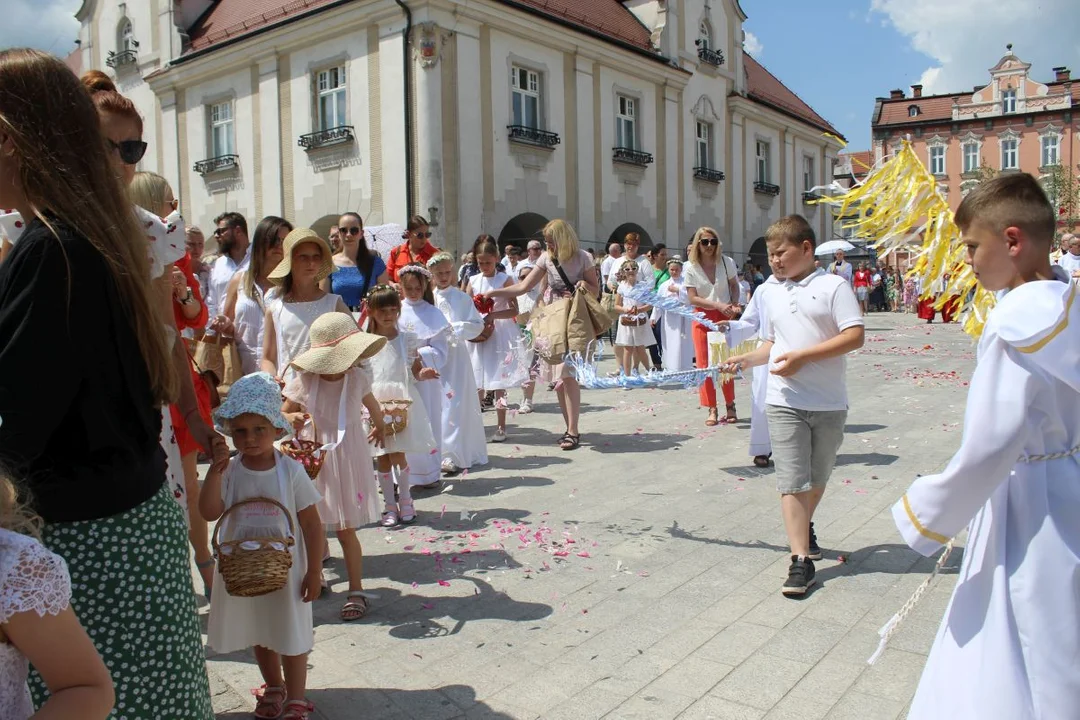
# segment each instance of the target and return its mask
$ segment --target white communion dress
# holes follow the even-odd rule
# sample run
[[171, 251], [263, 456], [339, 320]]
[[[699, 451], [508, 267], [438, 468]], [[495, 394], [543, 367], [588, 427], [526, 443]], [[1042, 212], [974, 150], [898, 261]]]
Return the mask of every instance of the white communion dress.
[[470, 340], [483, 331], [483, 319], [469, 295], [457, 288], [449, 287], [444, 290], [435, 290], [436, 305], [450, 323], [453, 331], [449, 341], [447, 358], [442, 374], [444, 397], [441, 425], [442, 435], [442, 458], [463, 469], [488, 463], [486, 436], [473, 370], [467, 347]]
[[[529, 358], [524, 345], [519, 327], [513, 318], [494, 320], [494, 331], [487, 341], [467, 344], [477, 387], [484, 390], [505, 390], [519, 387], [529, 380]], [[479, 273], [470, 279], [470, 291], [474, 296], [505, 287], [509, 277], [504, 273], [498, 271], [491, 279]], [[509, 310], [509, 299], [499, 299], [494, 301], [494, 311]]]
[[[693, 321], [689, 318], [672, 312], [666, 312], [659, 307], [654, 307], [650, 320], [654, 322], [660, 323], [663, 349], [663, 366], [666, 371], [684, 371], [694, 368], [694, 350], [692, 332]], [[674, 297], [687, 304], [686, 295], [681, 279], [669, 279], [660, 284], [656, 292], [660, 297]], [[676, 293], [669, 292], [674, 286]]]
[[277, 296], [270, 300], [269, 306], [274, 322], [276, 342], [278, 375], [287, 383], [292, 380], [297, 371], [289, 365], [297, 356], [310, 348], [310, 329], [315, 320], [326, 313], [334, 312], [342, 301], [339, 295], [328, 294], [318, 300], [303, 302], [286, 302], [283, 297]]
[[[414, 301], [407, 298], [402, 301], [402, 310], [398, 323], [399, 329], [416, 338], [418, 354], [424, 367], [435, 369], [441, 375], [448, 357], [448, 344], [453, 331], [450, 324], [438, 308], [422, 299]], [[430, 485], [438, 482], [441, 476], [442, 434], [439, 427], [443, 412], [444, 398], [443, 384], [440, 378], [415, 382], [415, 386], [421, 398], [430, 421], [436, 452], [410, 453], [407, 457], [410, 473], [410, 486]]]
[[[780, 284], [775, 275], [771, 275], [753, 294], [740, 319], [730, 321], [727, 342], [732, 348], [755, 337], [764, 342], [771, 333], [769, 319], [763, 311], [764, 307], [763, 302], [766, 292], [773, 291]], [[752, 368], [752, 407], [749, 452], [750, 456], [768, 456], [772, 451], [767, 417], [765, 410], [769, 368], [768, 364]]]
[[372, 393], [381, 404], [396, 400], [409, 400], [406, 428], [400, 433], [386, 433], [384, 447], [372, 449], [375, 457], [392, 453], [419, 454], [432, 453], [437, 447], [425, 406], [416, 386], [411, 370], [413, 361], [418, 357], [417, 340], [408, 333], [400, 332], [395, 338], [389, 339], [386, 345], [369, 360], [372, 374]]

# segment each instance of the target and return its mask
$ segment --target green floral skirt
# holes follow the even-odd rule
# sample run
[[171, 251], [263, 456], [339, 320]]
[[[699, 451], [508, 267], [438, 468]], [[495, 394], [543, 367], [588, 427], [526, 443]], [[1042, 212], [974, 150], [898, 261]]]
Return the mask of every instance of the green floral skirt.
[[[73, 609], [102, 656], [115, 684], [116, 704], [110, 720], [214, 720], [191, 575], [186, 526], [180, 508], [165, 486], [151, 499], [126, 513], [99, 520], [45, 525], [42, 543], [66, 560], [71, 578]], [[39, 707], [49, 694], [39, 675], [33, 671], [29, 680], [35, 704]]]

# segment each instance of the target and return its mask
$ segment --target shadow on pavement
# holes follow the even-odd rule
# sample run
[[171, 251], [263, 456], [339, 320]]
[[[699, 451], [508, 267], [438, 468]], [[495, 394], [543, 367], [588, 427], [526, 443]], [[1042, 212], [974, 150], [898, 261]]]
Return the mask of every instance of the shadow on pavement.
[[[382, 720], [406, 720], [425, 717], [438, 718], [463, 717], [467, 709], [470, 717], [483, 718], [493, 720], [514, 720], [511, 715], [495, 711], [483, 703], [477, 703], [474, 688], [463, 685], [450, 685], [426, 690], [406, 690], [391, 688], [341, 688], [313, 689], [308, 691], [308, 698], [316, 707], [315, 717], [332, 719], [375, 718]], [[250, 714], [228, 714], [218, 718], [250, 717]]]
[[459, 497], [484, 497], [518, 487], [541, 487], [554, 484], [554, 480], [548, 478], [531, 476], [474, 476], [470, 474], [469, 476], [455, 478], [444, 481], [444, 487], [452, 484], [454, 488], [444, 493]]
[[[645, 453], [667, 450], [691, 439], [690, 435], [674, 434], [632, 433], [618, 435], [605, 433], [603, 442], [589, 445], [590, 451], [606, 454]], [[586, 444], [584, 438], [582, 444]]]
[[857, 434], [878, 431], [886, 429], [887, 426], [879, 424], [847, 424], [844, 429], [845, 434]]
[[[537, 470], [553, 465], [563, 465], [571, 463], [571, 459], [567, 457], [555, 456], [521, 455], [502, 457], [491, 455], [489, 459], [489, 464], [483, 467], [483, 471], [494, 470], [516, 471]], [[507, 444], [511, 444], [511, 440], [516, 438], [517, 432], [514, 438], [508, 439]], [[527, 452], [528, 448], [522, 448], [519, 452]]]
[[891, 465], [900, 459], [896, 455], [871, 452], [873, 453], [842, 453], [838, 455], [835, 463], [836, 467], [862, 464], [870, 466], [880, 466]]
[[689, 540], [706, 544], [730, 547], [764, 549], [785, 553], [789, 551], [788, 546], [779, 546], [758, 540], [742, 542], [729, 539], [713, 538], [695, 534], [680, 527], [677, 521], [673, 521], [672, 526], [666, 530], [672, 538]]
[[[873, 573], [900, 574], [929, 573], [940, 555], [940, 551], [930, 558], [926, 558], [902, 544], [881, 544], [867, 547], [847, 553], [842, 550], [824, 550], [825, 557], [833, 559], [846, 554], [846, 562], [821, 569], [816, 572], [817, 587], [821, 587], [831, 579], [846, 576], [864, 575]], [[959, 570], [963, 555], [963, 548], [956, 546], [939, 573], [940, 575], [956, 574]]]

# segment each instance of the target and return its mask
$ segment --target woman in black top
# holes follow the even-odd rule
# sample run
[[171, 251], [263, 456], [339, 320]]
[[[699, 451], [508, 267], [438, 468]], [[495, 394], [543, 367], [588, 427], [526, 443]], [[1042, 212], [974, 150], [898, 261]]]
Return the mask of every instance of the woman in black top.
[[[107, 139], [91, 97], [60, 60], [32, 50], [0, 51], [0, 206], [16, 208], [28, 223], [22, 238], [0, 269], [0, 461], [21, 479], [44, 522], [43, 543], [67, 561], [72, 581], [72, 605], [113, 674], [118, 708], [125, 718], [213, 718], [192, 588], [185, 526], [180, 509], [165, 488], [165, 457], [159, 443], [162, 404], [177, 398], [178, 381], [149, 275], [148, 242], [123, 191], [112, 156], [131, 157], [133, 141]], [[48, 691], [33, 677], [32, 690], [39, 705]]]

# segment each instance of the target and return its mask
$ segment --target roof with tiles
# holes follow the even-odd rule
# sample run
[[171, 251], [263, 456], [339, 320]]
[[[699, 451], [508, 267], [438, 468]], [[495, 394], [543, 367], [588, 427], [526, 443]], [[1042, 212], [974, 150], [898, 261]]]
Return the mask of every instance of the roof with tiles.
[[[912, 123], [941, 122], [952, 122], [953, 98], [960, 98], [962, 102], [970, 102], [972, 92], [963, 93], [953, 93], [921, 97], [885, 98], [881, 100], [881, 113], [874, 126], [900, 125]], [[1073, 106], [1080, 105], [1080, 80], [1070, 84]], [[1049, 93], [1057, 94], [1063, 91], [1066, 83], [1060, 82], [1046, 83]], [[910, 116], [910, 109], [913, 105], [920, 111], [916, 117]]]
[[[218, 0], [189, 30], [190, 43], [187, 52], [204, 50], [220, 43], [243, 36], [264, 28], [292, 20], [299, 16], [338, 3], [340, 0]], [[568, 23], [642, 50], [651, 51], [650, 33], [637, 17], [618, 0], [499, 0], [502, 4], [546, 15], [557, 21]]]
[[744, 66], [747, 79], [747, 93], [750, 98], [781, 111], [826, 132], [842, 137], [837, 129], [821, 116], [751, 56], [744, 52]]

